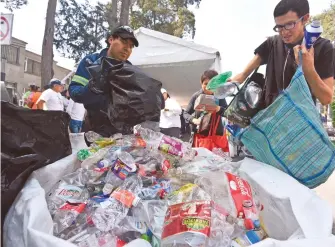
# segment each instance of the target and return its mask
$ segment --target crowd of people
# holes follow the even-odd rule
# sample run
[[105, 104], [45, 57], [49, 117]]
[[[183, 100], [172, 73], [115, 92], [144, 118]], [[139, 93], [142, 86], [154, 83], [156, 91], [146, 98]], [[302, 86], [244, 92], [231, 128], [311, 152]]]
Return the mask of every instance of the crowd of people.
[[40, 90], [40, 87], [33, 84], [30, 85], [28, 90], [25, 93], [23, 97], [24, 107], [34, 110], [59, 111], [66, 111], [69, 115], [71, 119], [69, 124], [69, 128], [71, 133], [77, 133], [81, 132], [86, 110], [82, 104], [74, 102], [70, 97], [68, 92], [65, 88], [65, 84], [60, 80], [55, 78], [50, 81], [48, 85], [44, 86], [42, 90]]
[[[263, 99], [264, 108], [269, 106], [276, 98], [282, 90], [287, 88], [299, 63], [298, 54], [302, 53], [303, 70], [314, 100], [318, 99], [322, 104], [328, 104], [332, 101], [334, 74], [334, 50], [330, 41], [320, 37], [309, 51], [302, 43], [304, 36], [304, 29], [310, 18], [309, 11], [309, 5], [307, 0], [293, 0], [291, 1], [281, 1], [274, 10], [274, 17], [276, 25], [273, 30], [279, 34], [268, 39], [255, 49], [255, 56], [243, 71], [232, 78], [234, 82], [243, 83], [251, 73], [263, 64], [267, 64], [266, 75], [266, 84]], [[100, 121], [100, 114], [107, 111], [109, 104], [108, 97], [103, 94], [97, 94], [92, 91], [89, 85], [91, 76], [87, 69], [90, 65], [99, 63], [103, 57], [113, 58], [126, 64], [132, 64], [128, 60], [134, 48], [140, 46], [131, 27], [121, 26], [114, 29], [107, 37], [106, 41], [107, 47], [101, 51], [87, 56], [82, 59], [64, 97], [60, 94], [65, 90], [60, 80], [55, 79], [51, 80], [49, 85], [40, 92], [38, 87], [32, 85], [29, 92], [25, 96], [25, 106], [34, 109], [59, 110], [65, 110], [71, 115], [70, 132], [77, 132], [82, 129], [84, 117], [94, 127], [93, 130], [99, 133]], [[196, 100], [201, 94], [210, 95], [214, 93], [207, 90], [206, 85], [219, 72], [212, 70], [206, 70], [200, 77], [201, 89], [193, 95], [186, 109], [182, 109], [176, 100], [163, 87], [161, 91], [163, 104], [161, 108], [160, 123], [161, 133], [175, 137], [179, 137], [186, 132], [187, 126], [191, 124], [191, 131], [200, 133], [207, 136], [210, 129], [201, 127], [202, 119], [208, 119], [207, 123], [215, 121], [222, 117], [228, 103], [223, 99], [219, 101], [215, 112], [195, 112], [194, 105]], [[216, 135], [223, 135], [225, 130], [221, 121], [216, 131]], [[112, 134], [116, 131], [111, 127], [107, 132]], [[104, 130], [109, 127], [103, 126]]]

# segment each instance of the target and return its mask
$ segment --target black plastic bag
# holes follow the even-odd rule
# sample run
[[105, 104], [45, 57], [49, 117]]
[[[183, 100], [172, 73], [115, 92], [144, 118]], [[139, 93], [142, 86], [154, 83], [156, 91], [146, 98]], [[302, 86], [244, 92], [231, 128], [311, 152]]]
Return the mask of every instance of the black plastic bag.
[[[152, 121], [159, 122], [161, 109], [164, 102], [161, 92], [162, 83], [148, 76], [140, 69], [136, 66], [109, 58], [103, 57], [98, 63], [87, 68], [92, 77], [89, 83], [90, 90], [98, 94], [105, 94], [108, 99], [108, 105], [106, 115], [109, 121], [110, 127], [103, 126], [99, 121], [106, 121], [97, 113], [89, 112], [89, 115], [93, 115], [96, 117], [90, 117], [89, 121], [95, 131], [98, 132], [94, 126], [100, 126], [99, 128], [105, 130], [99, 134], [108, 135], [118, 132], [126, 134], [132, 131], [132, 127], [146, 121]], [[108, 128], [113, 131], [107, 131]]]
[[233, 99], [228, 107], [225, 112], [224, 115], [227, 119], [243, 128], [249, 126], [251, 121], [252, 117], [256, 115], [257, 112], [261, 110], [262, 104], [262, 98], [265, 81], [264, 75], [260, 73], [257, 73], [257, 69], [252, 75], [244, 84], [237, 94]]
[[2, 226], [7, 212], [30, 175], [33, 171], [56, 161], [72, 153], [68, 131], [68, 124], [70, 119], [68, 113], [57, 111], [50, 111], [32, 110], [16, 106], [7, 102], [1, 101], [1, 195], [1, 208]]

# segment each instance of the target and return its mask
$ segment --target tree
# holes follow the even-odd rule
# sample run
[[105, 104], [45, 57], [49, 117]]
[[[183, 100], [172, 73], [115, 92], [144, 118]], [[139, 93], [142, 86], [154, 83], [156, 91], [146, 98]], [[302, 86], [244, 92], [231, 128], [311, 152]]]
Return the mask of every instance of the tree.
[[129, 25], [129, 14], [131, 2], [131, 0], [122, 0], [121, 10], [120, 17], [120, 25]]
[[43, 41], [42, 48], [41, 71], [41, 86], [47, 85], [52, 78], [54, 74], [53, 67], [53, 45], [55, 26], [55, 14], [56, 12], [57, 0], [49, 0], [48, 3], [46, 19], [44, 36]]
[[74, 59], [77, 62], [85, 56], [85, 55], [96, 52], [102, 48], [102, 40], [106, 37], [108, 30], [108, 26], [106, 16], [106, 6], [100, 3], [95, 6], [90, 5], [89, 1], [87, 0], [82, 4], [78, 3], [74, 0], [59, 0], [60, 7], [56, 17], [56, 29], [54, 42], [56, 49], [66, 57]]
[[137, 9], [131, 12], [131, 26], [134, 28], [145, 27], [179, 37], [191, 36], [191, 38], [194, 38], [195, 32], [195, 17], [193, 12], [188, 9], [189, 6], [194, 4], [198, 7], [201, 1], [202, 0], [138, 0], [136, 5]]
[[6, 0], [5, 3], [5, 8], [11, 11], [11, 12], [15, 9], [19, 9], [23, 6], [28, 4], [28, 1], [26, 0]]
[[321, 20], [322, 25], [324, 30], [322, 36], [332, 41], [334, 41], [335, 39], [335, 1], [333, 0], [330, 5], [329, 9], [328, 9], [324, 11], [320, 14], [312, 17], [312, 19]]

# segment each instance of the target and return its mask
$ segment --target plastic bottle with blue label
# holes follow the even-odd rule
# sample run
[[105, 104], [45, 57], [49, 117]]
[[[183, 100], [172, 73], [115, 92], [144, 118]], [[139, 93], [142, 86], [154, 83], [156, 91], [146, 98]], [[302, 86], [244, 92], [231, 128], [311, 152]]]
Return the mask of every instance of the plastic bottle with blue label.
[[306, 47], [309, 50], [313, 45], [316, 41], [321, 35], [323, 31], [323, 29], [321, 25], [321, 21], [317, 20], [313, 20], [312, 23], [306, 26], [305, 31], [303, 43]]

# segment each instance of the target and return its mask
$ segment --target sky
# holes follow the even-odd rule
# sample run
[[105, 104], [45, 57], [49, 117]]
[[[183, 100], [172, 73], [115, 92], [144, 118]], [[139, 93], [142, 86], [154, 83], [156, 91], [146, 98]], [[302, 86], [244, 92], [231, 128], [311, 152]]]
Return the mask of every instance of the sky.
[[[274, 7], [280, 0], [202, 0], [199, 8], [194, 10], [196, 21], [196, 33], [194, 42], [203, 45], [218, 49], [220, 52], [222, 60], [222, 71], [232, 70], [234, 74], [242, 71], [250, 59], [252, 58], [254, 49], [264, 41], [266, 37], [275, 34], [272, 30], [274, 25], [273, 14]], [[41, 54], [42, 41], [44, 33], [46, 12], [48, 0], [28, 0], [29, 4], [21, 9], [13, 11], [14, 15], [13, 36], [27, 42], [27, 49], [36, 53]], [[318, 14], [329, 7], [331, 0], [309, 0], [312, 15]], [[75, 61], [65, 58], [55, 50], [55, 59], [59, 65], [72, 70]], [[7, 13], [9, 11], [3, 9], [0, 3], [1, 12]], [[106, 2], [109, 0], [100, 0], [100, 2]], [[91, 0], [92, 2], [97, 0]]]

